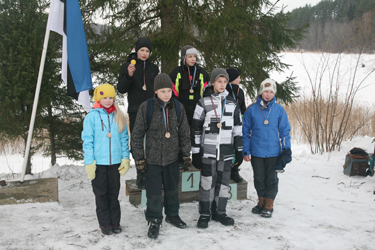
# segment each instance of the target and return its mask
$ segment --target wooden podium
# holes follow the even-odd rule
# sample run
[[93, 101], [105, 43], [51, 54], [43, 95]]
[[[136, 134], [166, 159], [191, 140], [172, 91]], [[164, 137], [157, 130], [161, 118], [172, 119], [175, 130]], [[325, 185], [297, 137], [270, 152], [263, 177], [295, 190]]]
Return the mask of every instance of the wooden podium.
[[[179, 199], [180, 203], [185, 203], [194, 201], [198, 201], [199, 191], [200, 174], [200, 170], [195, 168], [191, 168], [190, 171], [185, 172], [181, 170], [180, 172], [179, 193]], [[138, 205], [141, 204], [141, 207], [146, 207], [147, 198], [146, 197], [146, 189], [139, 189], [136, 184], [136, 179], [130, 180], [125, 180], [126, 190], [126, 195], [129, 196], [129, 202], [134, 205]], [[245, 180], [241, 183], [236, 183], [231, 180], [228, 200], [238, 200], [247, 199], [247, 187], [248, 183]]]

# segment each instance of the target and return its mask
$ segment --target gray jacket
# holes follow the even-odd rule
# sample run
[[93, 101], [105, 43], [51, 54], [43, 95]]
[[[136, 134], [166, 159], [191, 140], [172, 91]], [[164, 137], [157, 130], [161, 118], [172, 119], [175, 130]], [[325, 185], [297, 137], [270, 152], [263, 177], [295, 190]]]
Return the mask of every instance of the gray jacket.
[[[183, 157], [190, 157], [190, 151], [191, 147], [189, 127], [185, 110], [182, 104], [180, 104], [180, 120], [178, 124], [174, 101], [172, 100], [166, 104], [166, 108], [168, 108], [168, 114], [170, 138], [165, 138], [166, 131], [163, 116], [162, 101], [155, 97], [152, 117], [149, 127], [146, 132], [147, 124], [147, 101], [143, 102], [139, 107], [134, 127], [131, 136], [131, 149], [134, 159], [137, 160], [146, 159], [147, 164], [166, 166], [178, 160], [180, 151]], [[144, 138], [146, 134], [146, 157], [144, 154]]]

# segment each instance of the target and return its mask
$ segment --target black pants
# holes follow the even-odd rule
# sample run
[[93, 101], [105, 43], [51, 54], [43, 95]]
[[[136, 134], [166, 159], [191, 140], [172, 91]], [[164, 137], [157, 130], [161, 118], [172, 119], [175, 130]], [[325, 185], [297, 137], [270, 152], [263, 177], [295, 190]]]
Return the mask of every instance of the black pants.
[[147, 164], [147, 169], [145, 173], [145, 185], [147, 201], [147, 209], [145, 213], [146, 219], [148, 221], [156, 219], [163, 219], [162, 211], [163, 209], [162, 188], [164, 185], [164, 202], [165, 214], [168, 216], [174, 216], [178, 215], [179, 207], [178, 189], [179, 179], [179, 165], [178, 161], [165, 166]]
[[115, 225], [120, 223], [121, 215], [120, 205], [118, 199], [119, 192], [120, 188], [120, 175], [118, 170], [119, 164], [112, 165], [96, 165], [96, 176], [94, 180], [92, 180], [92, 186], [96, 201], [96, 211], [98, 220], [100, 226]]
[[275, 199], [278, 191], [278, 182], [277, 171], [276, 173], [275, 168], [277, 157], [263, 158], [252, 156], [251, 158], [251, 162], [254, 174], [254, 185], [257, 192], [258, 197], [264, 197], [268, 198]]

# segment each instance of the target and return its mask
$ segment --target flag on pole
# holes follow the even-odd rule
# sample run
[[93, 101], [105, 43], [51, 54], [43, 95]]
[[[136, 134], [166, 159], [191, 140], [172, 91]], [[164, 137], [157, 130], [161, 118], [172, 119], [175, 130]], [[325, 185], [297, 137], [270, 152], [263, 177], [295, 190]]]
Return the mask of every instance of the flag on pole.
[[62, 70], [62, 79], [67, 85], [68, 95], [76, 99], [84, 108], [87, 112], [91, 109], [89, 93], [88, 91], [92, 88], [92, 82], [90, 66], [86, 39], [80, 8], [78, 0], [52, 0], [47, 24], [47, 29], [54, 31], [63, 36]]

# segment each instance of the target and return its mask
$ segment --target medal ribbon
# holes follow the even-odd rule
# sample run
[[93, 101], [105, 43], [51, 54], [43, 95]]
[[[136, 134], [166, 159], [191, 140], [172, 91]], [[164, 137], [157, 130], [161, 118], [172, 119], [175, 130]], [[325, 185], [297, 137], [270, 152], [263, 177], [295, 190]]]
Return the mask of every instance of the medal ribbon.
[[169, 117], [168, 113], [169, 114], [167, 106], [165, 109], [164, 106], [162, 106], [163, 112], [163, 119], [165, 127], [166, 132], [169, 132]]
[[220, 121], [219, 121], [215, 106], [213, 100], [211, 96], [210, 97], [215, 114], [216, 118], [216, 119], [218, 123], [221, 123], [223, 114], [224, 113], [225, 103], [226, 101], [226, 97], [225, 97], [222, 110], [220, 118]]
[[[190, 73], [190, 68], [191, 67], [187, 66], [189, 75], [189, 79], [191, 87], [191, 91], [193, 89], [195, 80], [196, 70], [196, 64], [194, 67], [194, 72], [193, 77], [192, 77], [191, 77]], [[192, 80], [191, 82], [191, 78], [192, 78]]]
[[259, 104], [258, 102], [258, 106], [259, 106], [262, 113], [265, 119], [265, 121], [268, 121], [268, 118], [271, 112], [272, 108], [271, 106], [271, 108], [267, 117], [267, 119], [265, 116], [260, 105]]

